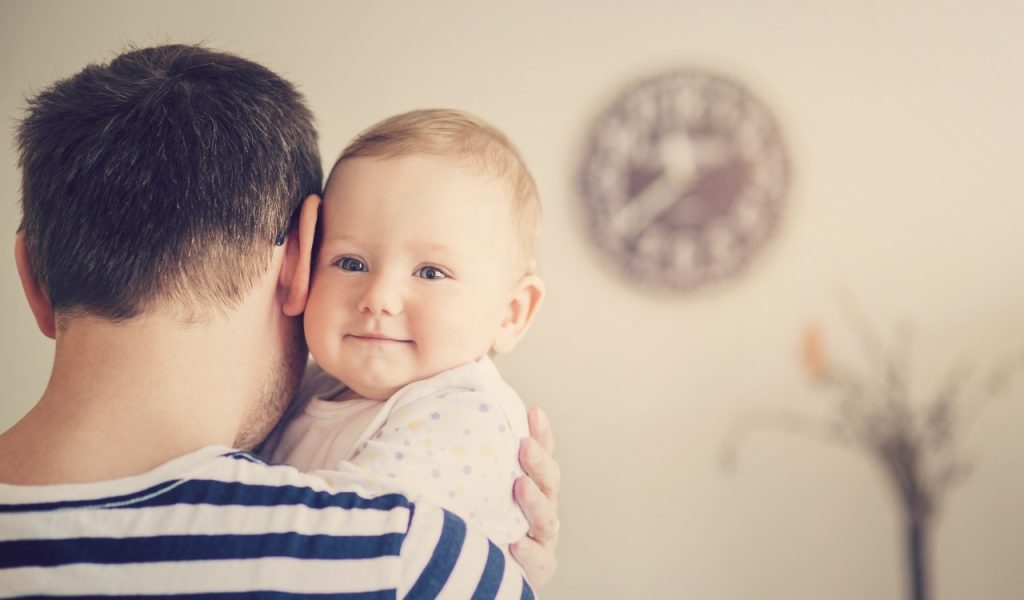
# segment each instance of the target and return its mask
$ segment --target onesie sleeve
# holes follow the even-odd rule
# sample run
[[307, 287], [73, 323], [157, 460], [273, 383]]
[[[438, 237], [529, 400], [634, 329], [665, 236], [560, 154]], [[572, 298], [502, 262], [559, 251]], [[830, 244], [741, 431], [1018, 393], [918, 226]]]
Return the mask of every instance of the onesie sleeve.
[[[529, 524], [512, 495], [513, 483], [523, 473], [518, 462], [519, 435], [505, 411], [510, 410], [507, 402], [499, 402], [482, 391], [447, 388], [396, 405], [379, 429], [357, 449], [354, 457], [338, 466], [339, 470], [352, 470], [371, 482], [395, 488], [415, 500], [424, 499], [448, 509], [499, 544], [509, 544], [525, 535]], [[516, 397], [518, 408], [525, 410]]]

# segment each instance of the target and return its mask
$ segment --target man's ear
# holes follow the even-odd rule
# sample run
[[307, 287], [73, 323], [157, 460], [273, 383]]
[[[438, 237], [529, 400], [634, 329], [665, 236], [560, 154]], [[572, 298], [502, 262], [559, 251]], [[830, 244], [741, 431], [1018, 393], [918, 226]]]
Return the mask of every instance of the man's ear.
[[536, 274], [528, 274], [521, 279], [512, 290], [511, 294], [501, 326], [492, 346], [492, 351], [499, 353], [505, 353], [511, 351], [523, 337], [534, 319], [542, 303], [545, 292], [543, 281]]
[[30, 255], [27, 248], [24, 229], [17, 232], [15, 250], [15, 259], [19, 276], [25, 295], [40, 331], [49, 338], [55, 339], [56, 329], [54, 312], [46, 291], [35, 276]]
[[283, 306], [284, 313], [289, 316], [297, 316], [304, 311], [308, 297], [311, 275], [312, 253], [321, 199], [316, 195], [310, 195], [303, 202], [299, 217], [298, 226], [293, 228], [286, 240], [285, 257], [279, 281], [279, 286], [287, 291], [287, 296]]

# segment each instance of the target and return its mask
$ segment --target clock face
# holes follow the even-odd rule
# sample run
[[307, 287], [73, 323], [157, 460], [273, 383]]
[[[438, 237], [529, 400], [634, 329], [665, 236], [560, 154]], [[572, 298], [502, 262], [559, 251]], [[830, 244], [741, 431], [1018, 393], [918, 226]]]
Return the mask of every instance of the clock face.
[[626, 88], [591, 125], [577, 181], [595, 243], [610, 255], [623, 273], [632, 281], [686, 291], [739, 272], [776, 229], [789, 180], [789, 164], [779, 129], [768, 109], [740, 85], [728, 79], [697, 70], [682, 70], [654, 77]]

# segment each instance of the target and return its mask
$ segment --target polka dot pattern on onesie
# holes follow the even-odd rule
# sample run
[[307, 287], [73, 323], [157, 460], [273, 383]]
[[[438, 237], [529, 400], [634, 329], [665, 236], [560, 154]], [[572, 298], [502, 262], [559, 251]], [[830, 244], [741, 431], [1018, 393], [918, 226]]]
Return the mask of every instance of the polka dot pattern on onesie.
[[523, 474], [518, 463], [519, 440], [505, 412], [510, 407], [523, 411], [521, 421], [525, 425], [525, 409], [517, 398], [509, 402], [492, 400], [476, 390], [444, 389], [397, 405], [387, 416], [380, 428], [371, 435], [361, 454], [353, 459], [366, 468], [366, 478], [374, 472], [414, 500], [424, 499], [448, 509], [466, 519], [469, 524], [497, 542], [507, 544], [519, 539], [525, 534], [527, 526], [512, 493], [512, 482]]

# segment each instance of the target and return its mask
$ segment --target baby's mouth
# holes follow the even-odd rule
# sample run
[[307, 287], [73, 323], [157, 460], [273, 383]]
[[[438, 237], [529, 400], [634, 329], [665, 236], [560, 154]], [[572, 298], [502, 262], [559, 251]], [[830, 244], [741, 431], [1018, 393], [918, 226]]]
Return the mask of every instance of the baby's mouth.
[[382, 344], [395, 343], [412, 343], [412, 340], [392, 337], [383, 334], [375, 333], [363, 333], [359, 334], [348, 334], [346, 337], [369, 343], [378, 343]]

